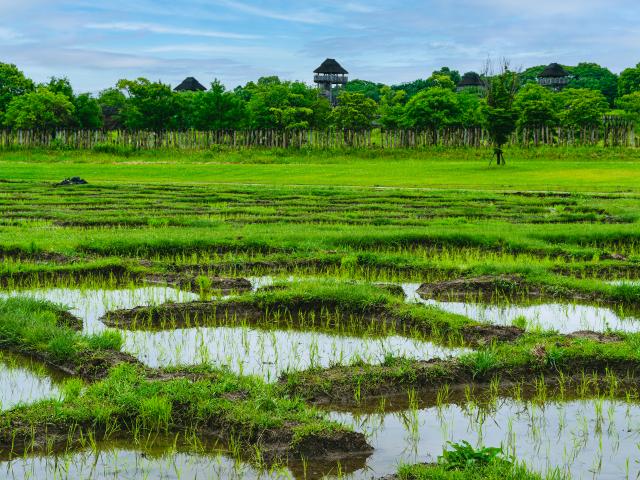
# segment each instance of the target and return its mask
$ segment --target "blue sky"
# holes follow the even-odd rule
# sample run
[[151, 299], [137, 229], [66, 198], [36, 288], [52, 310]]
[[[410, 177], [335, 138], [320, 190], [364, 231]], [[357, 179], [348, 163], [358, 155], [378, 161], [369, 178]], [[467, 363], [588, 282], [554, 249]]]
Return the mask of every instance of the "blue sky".
[[568, 64], [592, 60], [617, 72], [640, 61], [640, 4], [635, 0], [434, 0], [394, 2], [377, 0], [326, 0], [322, 1], [178, 0], [0, 0], [0, 61], [14, 63], [39, 82], [53, 75], [69, 77], [77, 90], [95, 92], [112, 85], [120, 78], [146, 77], [175, 85], [191, 74], [207, 85], [216, 77], [230, 88], [268, 74], [309, 82], [313, 71], [327, 56], [337, 58], [354, 77], [394, 84], [428, 77], [433, 70], [445, 65], [463, 71], [480, 69], [487, 58], [509, 57], [513, 65], [525, 67], [555, 61]]

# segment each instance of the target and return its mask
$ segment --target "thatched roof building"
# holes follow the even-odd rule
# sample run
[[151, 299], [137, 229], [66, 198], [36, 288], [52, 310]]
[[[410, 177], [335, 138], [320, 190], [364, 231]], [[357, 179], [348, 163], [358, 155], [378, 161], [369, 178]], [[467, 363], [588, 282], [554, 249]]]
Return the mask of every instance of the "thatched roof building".
[[565, 87], [568, 84], [571, 77], [569, 73], [558, 63], [551, 63], [542, 71], [538, 77], [538, 83], [543, 86], [545, 86], [558, 91]]
[[341, 66], [335, 59], [331, 59], [327, 58], [313, 73], [320, 74], [330, 74], [347, 75], [348, 71]]
[[539, 76], [539, 78], [559, 78], [568, 77], [569, 73], [558, 63], [552, 63], [543, 70]]
[[334, 89], [339, 87], [348, 83], [348, 71], [341, 66], [335, 59], [331, 59], [327, 58], [314, 72], [314, 81], [317, 85], [322, 95], [328, 99], [332, 105], [336, 105], [337, 101]]
[[458, 91], [469, 89], [480, 89], [484, 88], [484, 84], [479, 74], [475, 72], [466, 72], [463, 76], [457, 86]]
[[198, 80], [193, 77], [187, 77], [183, 82], [174, 89], [177, 92], [191, 91], [193, 92], [202, 91], [206, 91], [206, 87], [203, 86]]

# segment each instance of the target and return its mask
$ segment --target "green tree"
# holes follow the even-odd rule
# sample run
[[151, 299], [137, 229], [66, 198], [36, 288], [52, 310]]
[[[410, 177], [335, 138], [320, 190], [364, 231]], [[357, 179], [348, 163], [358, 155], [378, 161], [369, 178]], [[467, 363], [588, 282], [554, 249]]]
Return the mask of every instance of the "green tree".
[[355, 80], [349, 81], [343, 88], [344, 91], [352, 93], [360, 93], [376, 101], [376, 102], [380, 102], [382, 91], [383, 85], [369, 81], [356, 79]]
[[246, 118], [246, 108], [244, 100], [233, 92], [227, 92], [224, 86], [217, 79], [212, 83], [209, 91], [197, 93], [194, 99], [193, 124], [192, 127], [198, 130], [213, 130], [236, 129], [242, 128]]
[[448, 67], [442, 67], [441, 69], [433, 72], [432, 77], [439, 76], [443, 75], [449, 77], [452, 82], [456, 85], [461, 82], [461, 77], [460, 72], [456, 70], [452, 70]]
[[379, 106], [380, 123], [384, 128], [393, 129], [400, 127], [403, 121], [404, 112], [407, 94], [402, 90], [393, 90], [388, 86], [383, 86], [381, 90], [381, 96]]
[[640, 91], [640, 63], [638, 63], [635, 68], [628, 68], [622, 71], [619, 78], [618, 85], [618, 90], [619, 96], [623, 96], [629, 94]]
[[70, 100], [63, 94], [59, 93], [55, 93], [46, 88], [41, 87], [34, 91], [14, 98], [8, 105], [4, 118], [4, 124], [9, 127], [15, 129], [31, 129], [51, 132], [58, 128], [66, 126], [72, 121], [72, 116], [74, 112], [74, 107]]
[[599, 91], [606, 97], [610, 105], [613, 106], [618, 93], [618, 77], [608, 69], [594, 63], [579, 63], [577, 66], [568, 68], [569, 73], [573, 76], [568, 85], [569, 88], [586, 88]]
[[109, 130], [119, 129], [125, 127], [121, 117], [121, 113], [125, 109], [127, 102], [127, 98], [122, 91], [117, 88], [110, 88], [100, 92], [98, 96], [97, 100], [102, 112], [104, 127]]
[[273, 128], [292, 129], [320, 128], [326, 126], [330, 113], [330, 105], [327, 99], [319, 97], [317, 89], [309, 87], [302, 82], [284, 82], [275, 77], [261, 78], [256, 84], [250, 82], [242, 90], [237, 92], [241, 97], [248, 98], [247, 104], [248, 122], [250, 128], [269, 129]]
[[477, 127], [481, 126], [483, 121], [482, 112], [482, 108], [483, 102], [478, 92], [470, 91], [462, 91], [457, 94], [458, 103], [460, 107], [461, 116], [460, 121], [461, 125], [465, 127]]
[[33, 91], [35, 87], [33, 81], [29, 80], [14, 64], [0, 63], [0, 122], [2, 122], [2, 118], [9, 104], [14, 98]]
[[403, 123], [405, 127], [421, 130], [431, 130], [436, 138], [438, 129], [449, 126], [461, 124], [462, 117], [458, 97], [454, 92], [447, 88], [438, 87], [434, 87], [419, 93], [410, 99], [406, 105]]
[[535, 83], [537, 84], [540, 74], [544, 71], [547, 66], [545, 65], [537, 65], [539, 66], [534, 66], [527, 69], [519, 73], [519, 83], [522, 85], [526, 85], [531, 83]]
[[513, 106], [517, 113], [517, 125], [519, 129], [540, 127], [557, 125], [558, 121], [559, 96], [551, 91], [547, 88], [533, 83], [529, 83], [519, 90], [515, 97]]
[[364, 130], [370, 128], [375, 118], [377, 109], [377, 105], [375, 101], [360, 93], [342, 92], [339, 96], [338, 106], [334, 108], [332, 114], [334, 122], [337, 128], [341, 129], [358, 130]]
[[391, 86], [391, 90], [397, 91], [401, 90], [406, 92], [407, 99], [409, 99], [420, 92], [427, 89], [432, 87], [434, 85], [428, 80], [423, 79], [419, 79], [414, 81]]
[[490, 78], [488, 82], [487, 89], [486, 104], [483, 111], [485, 126], [494, 146], [494, 151], [498, 165], [506, 165], [503, 153], [503, 148], [516, 128], [517, 112], [514, 107], [515, 96], [519, 86], [519, 78], [518, 74], [509, 70], [509, 66], [506, 61], [501, 68], [501, 73]]
[[103, 119], [102, 110], [98, 101], [89, 94], [85, 93], [79, 95], [73, 99], [74, 111], [74, 123], [78, 128], [87, 130], [98, 129], [103, 126]]
[[71, 83], [67, 77], [63, 77], [59, 78], [54, 76], [50, 78], [49, 82], [40, 86], [45, 87], [52, 92], [62, 94], [68, 98], [68, 99], [73, 100], [74, 96], [74, 92]]
[[434, 73], [428, 80], [430, 84], [430, 88], [441, 88], [453, 91], [457, 90], [456, 89], [456, 83], [452, 80], [450, 76], [446, 75], [438, 74]]
[[175, 128], [180, 114], [176, 97], [170, 86], [159, 82], [152, 82], [144, 78], [139, 78], [135, 80], [120, 80], [117, 85], [118, 88], [126, 91], [129, 97], [124, 109], [121, 114], [126, 127], [133, 130], [149, 130], [158, 132]]
[[640, 123], [640, 91], [637, 91], [630, 94], [625, 95], [617, 99], [616, 105], [625, 112], [625, 116], [630, 119], [637, 123]]
[[562, 102], [562, 109], [559, 115], [562, 126], [573, 128], [583, 128], [596, 127], [601, 125], [603, 121], [603, 116], [609, 107], [607, 99], [598, 91], [587, 89], [565, 89], [559, 94]]

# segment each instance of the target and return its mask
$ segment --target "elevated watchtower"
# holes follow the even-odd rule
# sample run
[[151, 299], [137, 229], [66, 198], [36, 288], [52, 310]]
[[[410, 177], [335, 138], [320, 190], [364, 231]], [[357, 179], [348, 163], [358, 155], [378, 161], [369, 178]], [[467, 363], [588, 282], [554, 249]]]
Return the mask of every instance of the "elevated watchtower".
[[316, 83], [322, 95], [328, 98], [332, 105], [336, 105], [337, 101], [333, 92], [335, 86], [345, 85], [348, 81], [348, 72], [334, 59], [326, 59], [314, 72], [314, 83]]
[[562, 90], [569, 82], [571, 78], [570, 74], [558, 63], [552, 63], [545, 68], [538, 78], [538, 83], [553, 90], [558, 91]]

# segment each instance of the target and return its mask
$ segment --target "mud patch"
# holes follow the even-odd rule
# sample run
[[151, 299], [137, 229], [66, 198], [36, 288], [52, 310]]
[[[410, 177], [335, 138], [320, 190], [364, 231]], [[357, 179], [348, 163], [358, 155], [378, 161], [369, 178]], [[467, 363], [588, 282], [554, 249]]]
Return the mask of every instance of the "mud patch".
[[226, 278], [201, 275], [196, 277], [192, 276], [175, 274], [156, 274], [145, 277], [145, 282], [154, 285], [166, 285], [189, 291], [196, 293], [219, 292], [225, 295], [235, 292], [239, 293], [244, 292], [251, 291], [252, 285], [250, 281], [244, 278]]

